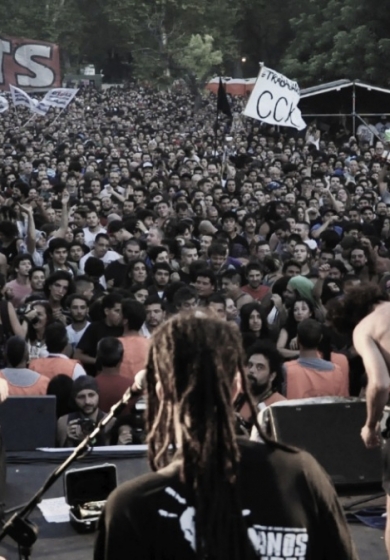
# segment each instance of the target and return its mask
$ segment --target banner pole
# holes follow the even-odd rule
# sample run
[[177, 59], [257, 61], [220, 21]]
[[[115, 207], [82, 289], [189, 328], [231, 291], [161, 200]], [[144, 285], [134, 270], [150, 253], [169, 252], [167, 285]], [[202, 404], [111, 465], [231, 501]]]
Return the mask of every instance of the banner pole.
[[216, 157], [217, 151], [218, 134], [219, 118], [219, 112], [217, 108], [217, 112], [215, 125], [215, 129], [214, 148], [214, 157]]
[[19, 125], [18, 120], [18, 116], [17, 107], [13, 101], [14, 108], [15, 118], [16, 126], [18, 126]]
[[29, 122], [33, 120], [35, 120], [35, 118], [37, 114], [38, 113], [34, 113], [22, 126], [21, 124], [22, 128], [26, 127]]
[[57, 121], [65, 110], [66, 108], [66, 107], [62, 109], [61, 109], [60, 113], [57, 116], [50, 124], [49, 126], [51, 126], [57, 122]]

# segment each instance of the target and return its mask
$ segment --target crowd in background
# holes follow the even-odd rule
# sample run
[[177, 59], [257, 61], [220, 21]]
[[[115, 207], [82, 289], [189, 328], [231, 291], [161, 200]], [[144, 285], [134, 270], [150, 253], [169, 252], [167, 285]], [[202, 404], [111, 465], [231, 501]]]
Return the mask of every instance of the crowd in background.
[[[207, 95], [195, 114], [186, 91], [159, 92], [136, 86], [99, 92], [85, 87], [65, 112], [53, 122], [54, 115], [36, 119], [22, 127], [21, 114], [8, 112], [0, 120], [0, 376], [7, 382], [10, 395], [57, 395], [58, 445], [74, 445], [129, 387], [141, 396], [144, 386], [143, 374], [150, 338], [159, 325], [175, 313], [206, 309], [235, 324], [241, 332], [252, 393], [259, 410], [279, 400], [323, 396], [358, 396], [364, 393], [365, 371], [350, 338], [328, 326], [333, 302], [359, 283], [376, 283], [385, 294], [390, 292], [390, 197], [387, 180], [386, 118], [359, 126], [354, 137], [344, 123], [323, 134], [314, 122], [301, 132], [267, 126], [241, 116], [244, 99], [232, 99], [233, 121], [222, 118], [215, 122], [216, 98]], [[143, 440], [142, 421], [130, 406], [118, 422], [101, 436], [101, 443], [138, 443]], [[235, 405], [242, 429], [250, 431], [251, 421], [247, 404], [238, 398]]]

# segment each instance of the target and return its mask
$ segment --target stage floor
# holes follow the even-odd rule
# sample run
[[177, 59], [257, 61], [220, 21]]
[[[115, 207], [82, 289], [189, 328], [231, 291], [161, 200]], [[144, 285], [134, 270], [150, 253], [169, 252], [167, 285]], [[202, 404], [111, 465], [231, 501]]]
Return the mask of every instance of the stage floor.
[[[33, 549], [32, 559], [69, 560], [92, 560], [92, 554], [95, 537], [94, 533], [81, 535], [74, 530], [69, 523], [47, 523], [37, 508], [29, 519], [38, 525], [39, 537]], [[12, 455], [8, 460], [7, 473], [6, 508], [8, 509], [26, 502], [43, 483], [46, 478], [60, 461], [61, 456], [48, 453], [25, 453]], [[145, 456], [131, 457], [116, 453], [110, 456], [90, 456], [74, 464], [71, 468], [78, 468], [106, 463], [116, 463], [119, 484], [149, 471]], [[350, 529], [359, 554], [360, 560], [387, 560], [382, 531], [369, 528], [361, 524], [351, 524]], [[15, 544], [8, 536], [0, 545], [0, 555], [5, 556], [6, 560], [18, 560], [18, 552]], [[62, 477], [45, 496], [51, 498], [64, 496]], [[385, 501], [384, 496], [368, 505], [384, 505]], [[345, 504], [359, 498], [353, 497], [343, 497], [341, 501]]]

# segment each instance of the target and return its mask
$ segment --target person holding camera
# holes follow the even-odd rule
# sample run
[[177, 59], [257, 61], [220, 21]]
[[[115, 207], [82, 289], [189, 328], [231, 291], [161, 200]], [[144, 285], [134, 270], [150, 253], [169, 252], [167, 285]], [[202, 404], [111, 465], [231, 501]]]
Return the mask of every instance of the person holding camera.
[[[89, 376], [82, 376], [74, 381], [72, 393], [72, 398], [75, 411], [69, 414], [60, 417], [57, 423], [57, 447], [76, 447], [88, 434], [92, 432], [96, 425], [106, 414], [99, 409], [99, 389], [96, 380]], [[103, 446], [109, 444], [110, 438], [110, 432], [116, 420], [109, 422], [104, 431], [97, 436], [95, 442], [95, 446]]]

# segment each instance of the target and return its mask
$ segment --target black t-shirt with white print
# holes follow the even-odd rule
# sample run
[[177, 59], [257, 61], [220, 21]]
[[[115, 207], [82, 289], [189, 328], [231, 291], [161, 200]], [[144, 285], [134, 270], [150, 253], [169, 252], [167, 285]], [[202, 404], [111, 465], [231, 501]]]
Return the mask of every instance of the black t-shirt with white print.
[[[289, 450], [274, 445], [240, 440], [241, 462], [239, 482], [242, 501], [242, 513], [248, 526], [248, 536], [254, 552], [253, 558], [269, 560], [357, 560], [346, 522], [333, 487], [327, 476], [312, 456], [303, 451]], [[157, 473], [148, 474], [122, 485], [111, 494], [101, 519], [95, 547], [94, 560], [188, 560], [195, 560], [195, 540], [194, 517], [195, 511], [185, 487], [179, 479], [179, 463], [175, 462]]]

